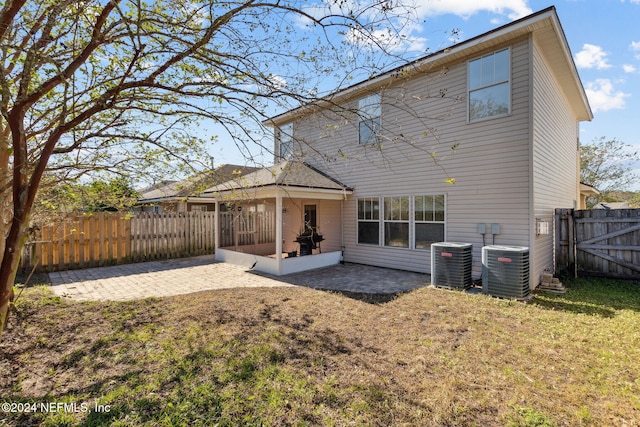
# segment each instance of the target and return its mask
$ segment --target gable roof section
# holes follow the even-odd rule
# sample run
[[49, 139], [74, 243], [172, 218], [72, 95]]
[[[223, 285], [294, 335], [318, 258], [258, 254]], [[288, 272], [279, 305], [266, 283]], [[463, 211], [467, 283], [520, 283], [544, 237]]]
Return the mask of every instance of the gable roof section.
[[204, 191], [205, 195], [211, 193], [220, 193], [243, 189], [270, 187], [293, 187], [303, 189], [313, 189], [343, 191], [352, 191], [350, 188], [315, 168], [305, 162], [297, 161], [285, 161], [273, 166], [264, 168], [243, 176], [215, 186]]
[[406, 80], [425, 73], [441, 69], [449, 65], [474, 58], [489, 49], [499, 47], [519, 38], [531, 35], [539, 44], [549, 61], [549, 65], [569, 100], [579, 121], [588, 121], [594, 118], [585, 92], [580, 79], [567, 41], [555, 8], [552, 6], [475, 37], [429, 55], [327, 96], [325, 100], [293, 109], [264, 121], [266, 126], [278, 126], [320, 108], [325, 108], [379, 89], [397, 81]]

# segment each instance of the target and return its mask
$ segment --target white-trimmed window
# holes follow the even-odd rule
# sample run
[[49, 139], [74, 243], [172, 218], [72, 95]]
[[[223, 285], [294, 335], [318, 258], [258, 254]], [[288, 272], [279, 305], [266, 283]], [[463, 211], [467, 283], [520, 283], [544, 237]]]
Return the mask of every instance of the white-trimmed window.
[[293, 123], [289, 123], [279, 127], [278, 133], [279, 151], [279, 157], [282, 159], [290, 159], [293, 153], [294, 144], [293, 137]]
[[414, 216], [415, 228], [414, 226], [415, 242], [414, 244], [416, 249], [429, 249], [432, 243], [440, 242], [445, 240], [445, 210], [446, 208], [444, 195], [424, 195], [424, 196], [414, 196]]
[[446, 198], [444, 194], [428, 195], [359, 198], [357, 202], [358, 216], [358, 244], [364, 244], [408, 249], [429, 250], [432, 243], [440, 242], [445, 240]]
[[359, 100], [358, 104], [359, 124], [359, 144], [367, 144], [379, 142], [381, 131], [381, 97], [380, 93], [375, 93], [363, 98]]
[[511, 102], [510, 89], [510, 49], [507, 48], [473, 60], [468, 63], [468, 76], [469, 122], [497, 116], [509, 115]]
[[410, 222], [409, 213], [410, 210], [409, 205], [410, 200], [409, 196], [402, 196], [398, 197], [384, 197], [384, 245], [387, 246], [409, 248], [409, 226]]
[[362, 198], [358, 199], [358, 244], [364, 244], [379, 245], [380, 233], [380, 203], [379, 198]]

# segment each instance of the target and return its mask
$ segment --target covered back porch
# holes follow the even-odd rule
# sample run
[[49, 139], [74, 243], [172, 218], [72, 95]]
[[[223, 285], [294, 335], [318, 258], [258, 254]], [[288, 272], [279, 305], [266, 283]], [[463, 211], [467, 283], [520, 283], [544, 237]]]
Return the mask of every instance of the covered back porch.
[[216, 200], [215, 247], [216, 260], [244, 266], [251, 269], [275, 275], [285, 275], [337, 264], [342, 260], [343, 243], [342, 238], [343, 203], [352, 190], [304, 163], [288, 161], [272, 167], [263, 169], [238, 179], [208, 189], [204, 196], [214, 196]]

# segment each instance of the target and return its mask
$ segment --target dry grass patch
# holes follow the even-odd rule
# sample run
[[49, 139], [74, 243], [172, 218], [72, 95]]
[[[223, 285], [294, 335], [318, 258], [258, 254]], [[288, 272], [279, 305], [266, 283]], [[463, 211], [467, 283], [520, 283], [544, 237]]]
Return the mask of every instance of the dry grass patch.
[[640, 287], [630, 283], [606, 281], [573, 282], [567, 295], [538, 294], [531, 305], [431, 288], [420, 289], [385, 303], [371, 304], [339, 294], [300, 288], [238, 289], [206, 292], [186, 296], [121, 303], [77, 303], [53, 297], [46, 288], [29, 288], [18, 303], [18, 311], [0, 345], [0, 395], [9, 402], [87, 402], [91, 409], [95, 402], [109, 407], [110, 412], [0, 414], [0, 420], [7, 425], [389, 425], [461, 426], [544, 425], [640, 425]]

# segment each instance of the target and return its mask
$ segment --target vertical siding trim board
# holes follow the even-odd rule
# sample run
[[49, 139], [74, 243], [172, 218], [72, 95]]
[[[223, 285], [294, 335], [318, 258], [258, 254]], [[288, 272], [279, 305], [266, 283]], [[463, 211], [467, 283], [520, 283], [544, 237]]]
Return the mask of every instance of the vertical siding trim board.
[[535, 50], [533, 46], [533, 36], [531, 33], [528, 38], [528, 98], [528, 110], [529, 155], [529, 171], [529, 204], [528, 209], [529, 245], [529, 258], [531, 267], [529, 270], [529, 288], [533, 289], [537, 286], [538, 282], [535, 276], [536, 267], [535, 262], [537, 249], [535, 244], [536, 240], [535, 217], [535, 184], [534, 180], [535, 166], [535, 160], [534, 145], [535, 141], [534, 116], [535, 110], [534, 87], [535, 73], [534, 60]]

